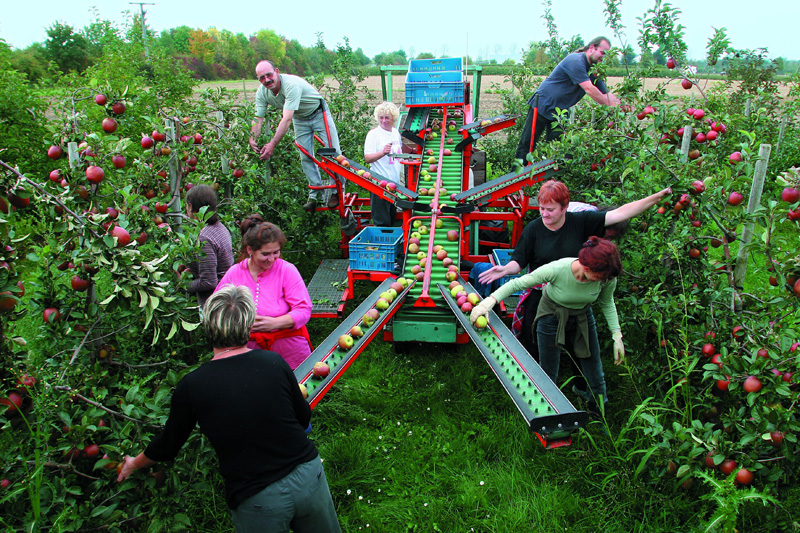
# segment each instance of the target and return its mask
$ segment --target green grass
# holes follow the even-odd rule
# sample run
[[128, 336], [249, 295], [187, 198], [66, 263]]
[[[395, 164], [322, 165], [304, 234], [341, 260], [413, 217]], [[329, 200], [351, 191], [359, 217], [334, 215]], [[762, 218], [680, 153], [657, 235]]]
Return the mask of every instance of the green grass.
[[[530, 430], [474, 346], [419, 344], [407, 354], [397, 354], [391, 345], [375, 340], [313, 411], [314, 437], [323, 459], [343, 530], [408, 531], [475, 531], [498, 532], [543, 531], [674, 531], [693, 513], [690, 503], [672, 493], [660, 495], [650, 487], [632, 485], [630, 472], [623, 472], [603, 490], [599, 487], [604, 474], [599, 467], [588, 468], [599, 452], [591, 447], [589, 440], [577, 433], [571, 447], [545, 450]], [[592, 423], [588, 430], [597, 440], [605, 439], [598, 423]]]

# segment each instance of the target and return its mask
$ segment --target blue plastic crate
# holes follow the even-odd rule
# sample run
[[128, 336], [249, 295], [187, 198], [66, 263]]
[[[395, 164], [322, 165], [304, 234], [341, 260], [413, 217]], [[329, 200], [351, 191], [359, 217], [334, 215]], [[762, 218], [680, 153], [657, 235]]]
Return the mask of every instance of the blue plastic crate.
[[463, 58], [437, 58], [435, 59], [418, 59], [409, 61], [409, 73], [418, 72], [454, 71], [463, 71]]
[[[505, 265], [511, 260], [514, 250], [502, 249], [494, 249], [493, 254], [494, 260], [496, 265]], [[501, 281], [501, 285], [506, 283], [512, 279], [517, 278], [521, 276], [521, 274], [517, 274], [510, 276], [504, 276]], [[518, 291], [514, 293], [513, 292], [513, 296], [517, 296], [521, 295], [523, 291]]]
[[422, 105], [464, 103], [464, 86], [463, 82], [444, 82], [433, 84], [426, 83], [412, 84], [406, 84], [405, 89], [405, 106]]
[[394, 270], [397, 256], [402, 252], [402, 228], [372, 227], [366, 227], [349, 242], [350, 268], [354, 270], [381, 271], [390, 271]]
[[438, 71], [436, 72], [408, 72], [406, 76], [406, 85], [411, 84], [423, 83], [428, 84], [437, 84], [445, 82], [461, 82], [463, 85], [463, 73], [460, 71]]
[[441, 104], [464, 103], [464, 85], [463, 62], [461, 58], [443, 58], [439, 59], [411, 60], [409, 64], [409, 70], [406, 76], [405, 85], [405, 106]]

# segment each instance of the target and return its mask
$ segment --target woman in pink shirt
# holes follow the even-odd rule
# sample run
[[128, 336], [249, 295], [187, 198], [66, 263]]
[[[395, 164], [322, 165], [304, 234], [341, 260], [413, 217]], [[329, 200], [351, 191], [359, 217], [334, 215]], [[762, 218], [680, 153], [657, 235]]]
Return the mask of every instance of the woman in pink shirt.
[[218, 285], [216, 291], [227, 285], [247, 286], [252, 293], [256, 306], [256, 318], [251, 330], [251, 338], [247, 346], [252, 349], [261, 348], [274, 351], [281, 355], [294, 371], [311, 353], [310, 339], [305, 325], [311, 317], [312, 303], [306, 287], [296, 267], [280, 258], [281, 249], [286, 240], [284, 233], [276, 225], [264, 221], [260, 215], [254, 214], [247, 217], [241, 224], [242, 239], [238, 262], [229, 269]]

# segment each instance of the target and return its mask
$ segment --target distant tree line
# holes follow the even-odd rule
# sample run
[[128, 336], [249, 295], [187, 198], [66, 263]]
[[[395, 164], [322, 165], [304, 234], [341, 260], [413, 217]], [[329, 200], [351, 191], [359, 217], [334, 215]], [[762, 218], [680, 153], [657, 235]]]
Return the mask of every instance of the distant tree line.
[[[315, 45], [306, 47], [294, 39], [289, 39], [270, 29], [261, 29], [251, 35], [212, 28], [205, 30], [182, 25], [156, 34], [148, 31], [145, 43], [140, 17], [132, 14], [122, 28], [99, 18], [80, 30], [56, 20], [47, 30], [47, 39], [23, 49], [11, 50], [0, 38], [0, 45], [10, 51], [10, 67], [25, 76], [32, 82], [46, 82], [69, 72], [81, 73], [98, 61], [109, 48], [134, 44], [162, 57], [169, 57], [183, 65], [195, 79], [212, 80], [238, 79], [252, 77], [255, 63], [262, 58], [270, 58], [281, 70], [303, 76], [330, 73], [335, 52], [325, 47], [320, 34]], [[544, 75], [568, 53], [584, 45], [583, 38], [576, 36], [568, 40], [533, 41], [522, 51], [520, 60], [508, 59], [501, 63], [481, 58], [467, 58], [467, 63], [512, 67], [520, 63]], [[604, 67], [615, 73], [627, 66], [637, 65], [658, 67], [666, 64], [667, 58], [661, 50], [638, 54], [628, 45], [604, 61]], [[364, 68], [373, 74], [381, 65], [407, 65], [410, 58], [404, 50], [380, 53], [370, 58], [359, 48], [354, 51], [357, 62], [356, 68]], [[772, 63], [775, 74], [794, 74], [800, 67], [800, 60], [768, 59], [764, 53], [763, 61]], [[721, 61], [710, 68], [712, 72], [724, 73], [731, 63]], [[432, 53], [420, 52], [415, 59], [434, 58]], [[705, 61], [691, 62], [708, 70]], [[760, 51], [745, 51], [752, 56]]]

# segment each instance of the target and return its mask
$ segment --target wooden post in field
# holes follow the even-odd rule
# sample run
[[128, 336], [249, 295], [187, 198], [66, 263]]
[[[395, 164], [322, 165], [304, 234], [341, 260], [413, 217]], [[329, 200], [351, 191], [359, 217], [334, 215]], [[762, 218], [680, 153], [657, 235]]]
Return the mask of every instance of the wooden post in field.
[[244, 100], [245, 102], [249, 102], [248, 96], [247, 95], [247, 91], [245, 79], [243, 77], [242, 81], [243, 85], [243, 94]]
[[569, 123], [574, 125], [576, 112], [576, 107], [574, 106], [570, 108], [569, 115]]
[[[218, 138], [220, 139], [224, 138], [225, 130], [224, 114], [221, 110], [216, 112]], [[222, 175], [226, 176], [230, 175], [231, 171], [227, 155], [223, 154], [221, 158], [221, 169]], [[232, 188], [230, 181], [226, 181], [224, 192], [226, 198], [232, 198]]]
[[593, 127], [595, 120], [595, 110], [593, 106], [591, 110], [591, 116], [590, 123]]
[[78, 146], [76, 142], [72, 141], [67, 144], [68, 149], [68, 153], [69, 163], [70, 169], [74, 170], [80, 161], [80, 157], [77, 146]]
[[171, 196], [168, 213], [170, 225], [174, 225], [177, 231], [181, 231], [181, 219], [183, 212], [181, 205], [180, 193], [181, 183], [181, 173], [176, 146], [180, 146], [180, 121], [177, 118], [173, 119], [165, 119], [164, 122], [167, 133], [167, 141], [171, 142], [173, 150], [169, 157], [168, 163], [169, 175], [169, 181]]
[[692, 138], [692, 126], [688, 125], [684, 127], [684, 131], [682, 139], [681, 150], [682, 158], [684, 162], [688, 161], [688, 157], [689, 149]]
[[745, 104], [745, 114], [744, 112], [745, 117], [749, 118], [751, 114], [752, 108], [752, 98], [747, 98]]
[[[742, 301], [739, 293], [742, 289], [747, 270], [747, 259], [749, 252], [748, 248], [752, 241], [754, 224], [751, 220], [745, 223], [738, 251], [733, 273], [734, 287], [734, 307], [737, 312], [741, 310]], [[747, 211], [748, 217], [759, 207], [772, 146], [768, 144], [760, 144], [759, 158], [756, 164], [753, 181], [748, 202]]]
[[788, 121], [788, 115], [784, 114], [782, 118], [781, 125], [780, 124], [778, 139], [776, 145], [775, 152], [777, 156], [780, 151], [781, 144], [784, 137], [786, 128]]

